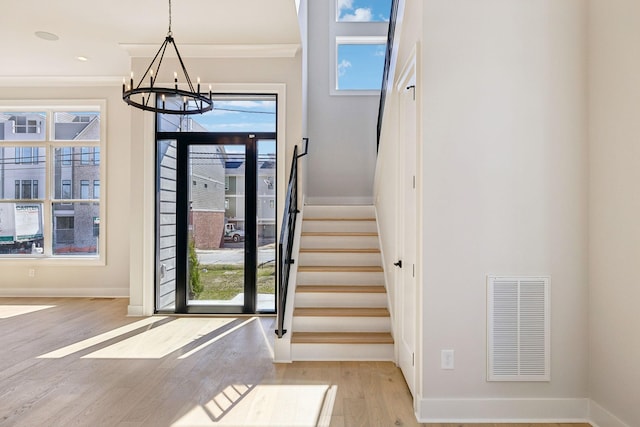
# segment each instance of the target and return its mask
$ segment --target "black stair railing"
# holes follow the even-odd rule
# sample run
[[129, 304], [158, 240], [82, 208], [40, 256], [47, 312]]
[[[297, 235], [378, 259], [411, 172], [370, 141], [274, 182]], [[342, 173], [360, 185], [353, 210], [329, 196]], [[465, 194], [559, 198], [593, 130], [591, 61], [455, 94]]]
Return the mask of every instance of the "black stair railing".
[[298, 159], [306, 155], [308, 151], [308, 138], [304, 138], [305, 146], [305, 152], [299, 155], [297, 145], [294, 150], [289, 180], [287, 188], [286, 200], [278, 248], [279, 270], [277, 297], [277, 326], [276, 333], [278, 338], [282, 338], [287, 331], [284, 328], [284, 323], [288, 286], [291, 266], [295, 261], [292, 257], [293, 241], [294, 243], [296, 220], [299, 212], [298, 205]]
[[377, 124], [377, 146], [379, 148], [381, 133], [384, 109], [386, 98], [386, 88], [388, 84], [391, 62], [397, 17], [399, 0], [392, 0], [391, 4], [391, 8], [389, 21], [387, 41], [385, 55], [385, 59], [382, 82]]

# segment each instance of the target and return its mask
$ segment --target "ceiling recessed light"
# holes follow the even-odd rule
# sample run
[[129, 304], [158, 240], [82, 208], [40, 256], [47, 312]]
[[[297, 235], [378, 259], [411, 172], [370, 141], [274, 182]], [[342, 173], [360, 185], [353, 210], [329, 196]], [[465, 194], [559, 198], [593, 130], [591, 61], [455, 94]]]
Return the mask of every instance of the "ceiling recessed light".
[[88, 58], [84, 56], [77, 56], [76, 59], [80, 61], [84, 62], [88, 61]]
[[43, 31], [36, 31], [35, 33], [36, 37], [46, 40], [51, 41], [55, 41], [59, 39], [59, 38], [60, 37], [55, 34]]

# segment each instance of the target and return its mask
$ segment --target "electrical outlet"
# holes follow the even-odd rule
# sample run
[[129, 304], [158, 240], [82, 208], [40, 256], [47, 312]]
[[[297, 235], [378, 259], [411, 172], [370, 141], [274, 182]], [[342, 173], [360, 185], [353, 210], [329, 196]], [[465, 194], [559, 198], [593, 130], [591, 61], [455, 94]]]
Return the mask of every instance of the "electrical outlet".
[[28, 268], [28, 277], [32, 278], [35, 277], [35, 270], [34, 268], [30, 268], [29, 270]]
[[453, 370], [454, 368], [454, 350], [450, 349], [446, 349], [441, 350], [441, 369], [448, 370]]

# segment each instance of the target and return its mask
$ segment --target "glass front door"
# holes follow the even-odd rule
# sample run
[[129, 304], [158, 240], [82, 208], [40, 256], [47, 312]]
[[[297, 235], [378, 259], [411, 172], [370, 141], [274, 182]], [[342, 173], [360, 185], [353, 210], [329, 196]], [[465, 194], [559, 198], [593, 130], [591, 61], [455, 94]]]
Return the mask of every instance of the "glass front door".
[[275, 311], [275, 166], [275, 139], [270, 134], [261, 139], [254, 135], [202, 135], [186, 134], [158, 141], [159, 200], [158, 207], [158, 256], [157, 303], [158, 311], [169, 311], [181, 313], [250, 313]]

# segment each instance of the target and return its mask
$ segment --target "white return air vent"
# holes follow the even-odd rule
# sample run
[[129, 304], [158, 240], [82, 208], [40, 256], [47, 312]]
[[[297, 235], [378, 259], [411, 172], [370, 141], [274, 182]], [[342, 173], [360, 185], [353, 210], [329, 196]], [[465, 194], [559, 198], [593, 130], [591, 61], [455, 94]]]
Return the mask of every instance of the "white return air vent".
[[505, 277], [487, 276], [488, 353], [488, 381], [550, 381], [550, 328], [549, 277]]

